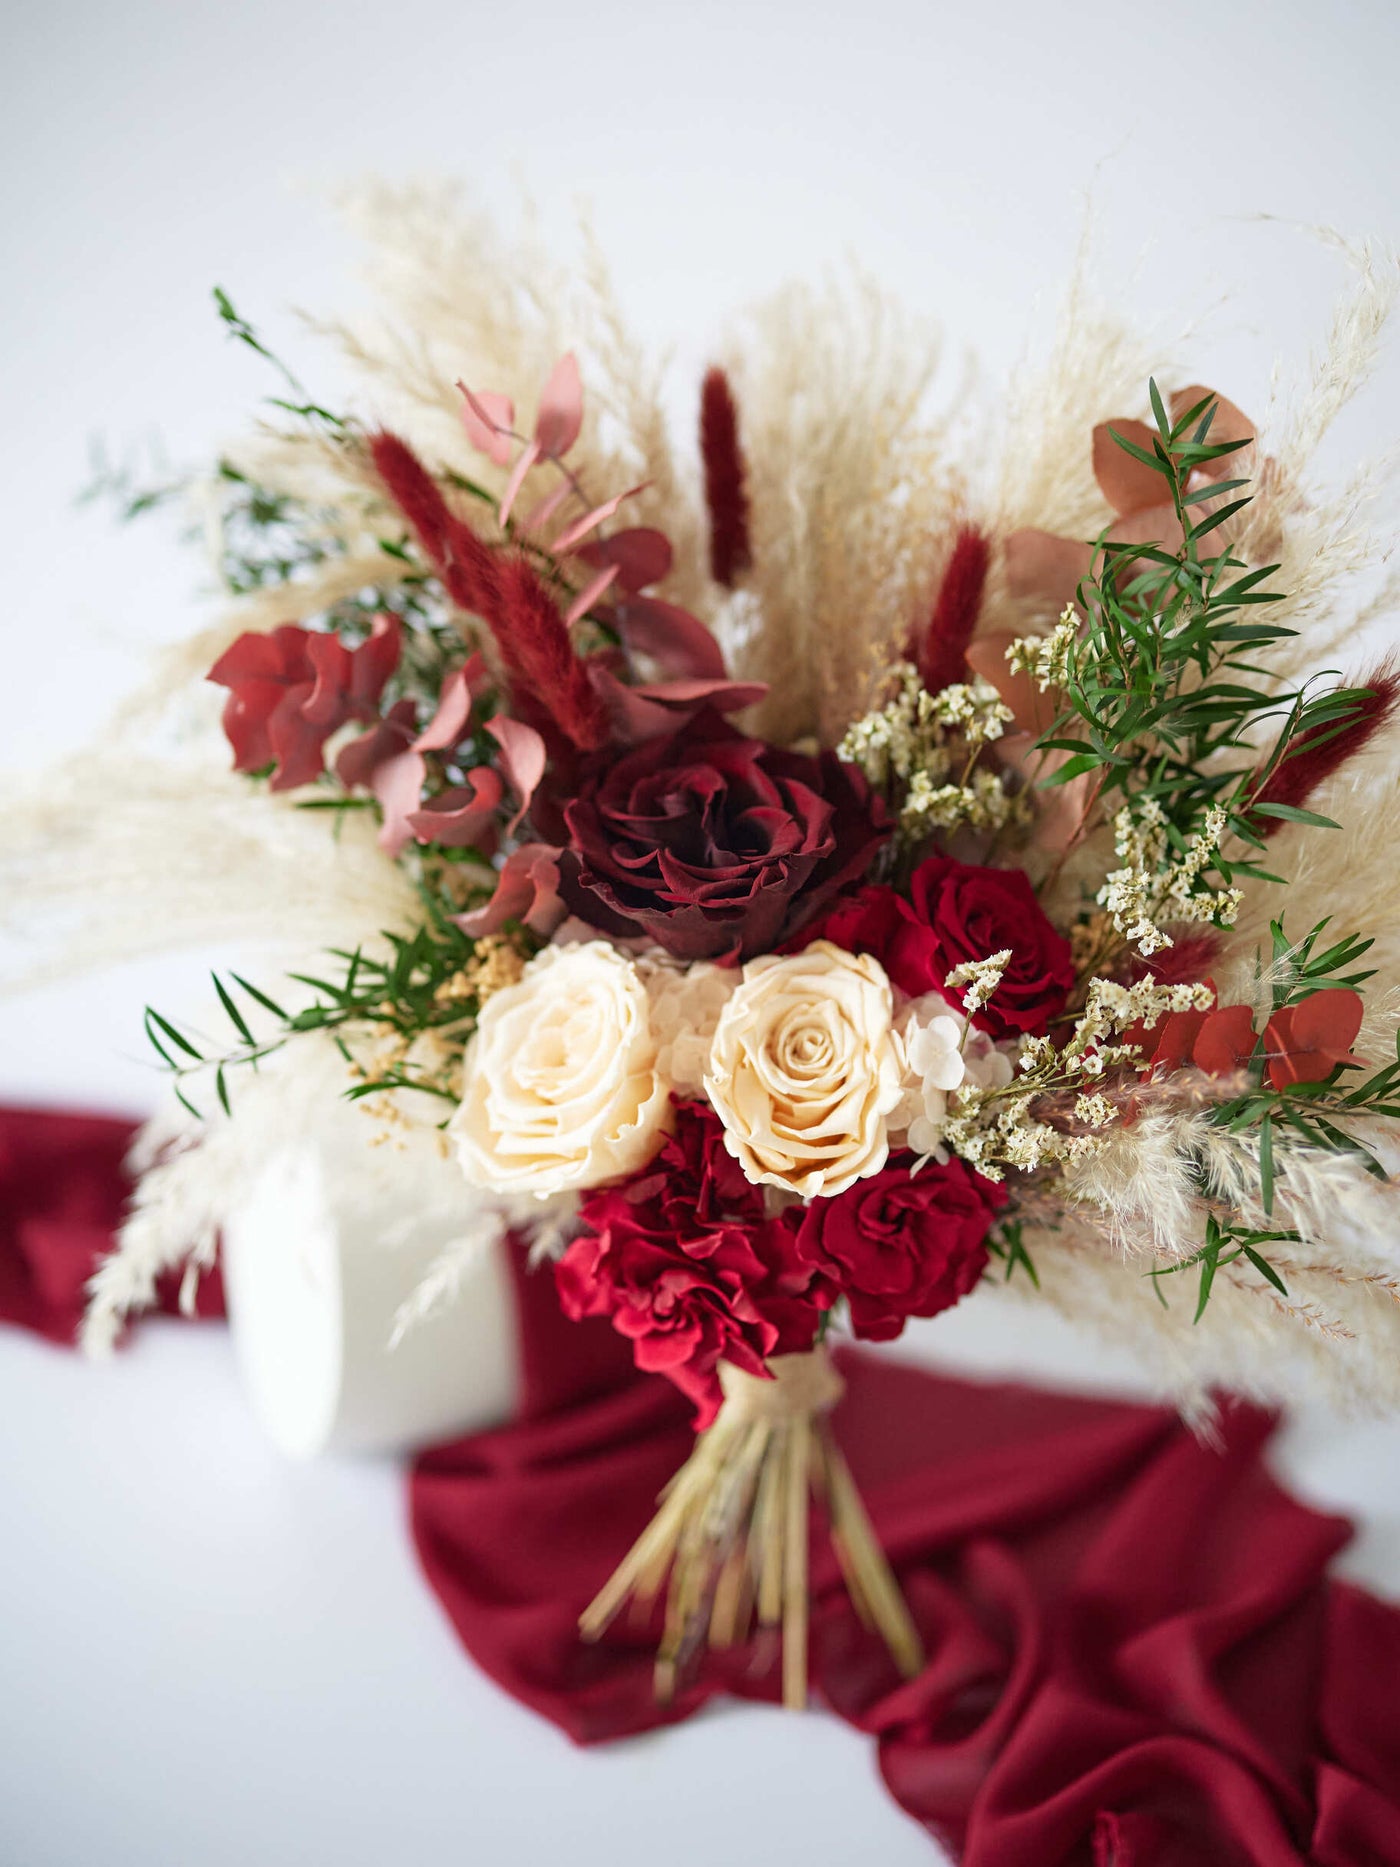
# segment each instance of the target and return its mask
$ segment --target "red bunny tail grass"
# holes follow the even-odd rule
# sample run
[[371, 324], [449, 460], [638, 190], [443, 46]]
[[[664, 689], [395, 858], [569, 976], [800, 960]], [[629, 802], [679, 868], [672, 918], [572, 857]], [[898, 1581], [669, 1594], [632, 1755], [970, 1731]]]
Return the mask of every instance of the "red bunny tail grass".
[[[1400, 664], [1388, 659], [1359, 684], [1370, 690], [1340, 727], [1334, 722], [1301, 734], [1285, 752], [1251, 803], [1254, 810], [1266, 803], [1301, 808], [1321, 784], [1335, 774], [1350, 759], [1359, 754], [1395, 714], [1400, 701]], [[1268, 839], [1286, 820], [1267, 815], [1253, 816], [1252, 825], [1258, 834]]]
[[575, 653], [557, 605], [526, 558], [513, 555], [499, 563], [500, 624], [497, 639], [511, 679], [548, 713], [564, 736], [580, 751], [595, 751], [608, 742], [610, 732], [604, 703], [589, 679], [585, 665]]
[[597, 750], [609, 737], [605, 708], [573, 648], [559, 610], [527, 560], [517, 556], [502, 558], [451, 512], [436, 484], [408, 445], [390, 433], [379, 433], [370, 439], [371, 456], [389, 494], [411, 525], [456, 606], [483, 618], [491, 629], [513, 692], [535, 717], [552, 723], [579, 750]]
[[482, 616], [496, 631], [500, 620], [495, 556], [489, 547], [461, 520], [452, 514], [436, 484], [408, 445], [392, 433], [380, 433], [370, 438], [370, 454], [390, 496], [408, 521], [458, 607]]
[[393, 433], [381, 432], [370, 437], [369, 446], [372, 459], [386, 489], [417, 535], [424, 549], [440, 571], [446, 561], [446, 535], [451, 516], [439, 489], [409, 446]]
[[933, 611], [916, 659], [924, 687], [932, 694], [964, 680], [966, 673], [966, 657], [980, 612], [989, 563], [989, 546], [986, 537], [973, 526], [960, 528], [938, 591]]
[[729, 588], [752, 562], [749, 531], [749, 505], [745, 482], [745, 469], [739, 441], [737, 409], [728, 379], [723, 369], [712, 367], [706, 374], [702, 388], [700, 419], [700, 443], [704, 472], [705, 494], [710, 520], [710, 562], [713, 579]]

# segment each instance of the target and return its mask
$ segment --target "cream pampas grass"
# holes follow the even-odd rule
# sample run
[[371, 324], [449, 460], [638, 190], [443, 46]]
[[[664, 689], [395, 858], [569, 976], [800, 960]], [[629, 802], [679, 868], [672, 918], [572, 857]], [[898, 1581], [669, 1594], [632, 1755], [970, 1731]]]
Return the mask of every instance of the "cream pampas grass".
[[931, 603], [937, 572], [966, 493], [950, 457], [949, 426], [928, 412], [942, 349], [935, 331], [911, 318], [864, 275], [817, 291], [793, 285], [759, 308], [741, 329], [725, 362], [736, 395], [751, 514], [753, 564], [739, 604], [730, 608], [727, 648], [734, 673], [770, 684], [770, 694], [753, 715], [753, 730], [786, 743], [809, 736], [832, 744], [867, 707], [886, 667], [903, 652], [908, 633]]
[[[1270, 1405], [1316, 1399], [1344, 1411], [1376, 1413], [1400, 1407], [1400, 1186], [1372, 1177], [1357, 1158], [1289, 1148], [1287, 1179], [1270, 1214], [1260, 1204], [1257, 1147], [1212, 1126], [1200, 1113], [1158, 1112], [1114, 1133], [1104, 1151], [1072, 1170], [1069, 1202], [1041, 1215], [1029, 1200], [1025, 1240], [1037, 1269], [1040, 1300], [1108, 1343], [1130, 1351], [1143, 1375], [1166, 1397], [1203, 1423], [1211, 1416], [1214, 1389], [1225, 1388]], [[1247, 1228], [1298, 1231], [1299, 1240], [1260, 1246], [1286, 1287], [1285, 1296], [1242, 1259], [1217, 1271], [1205, 1313], [1196, 1321], [1198, 1267], [1186, 1263], [1200, 1247], [1203, 1232], [1203, 1190]], [[1400, 1165], [1400, 1155], [1376, 1134], [1388, 1167]], [[1005, 1294], [1029, 1296], [1030, 1284], [1018, 1279]]]
[[184, 1265], [182, 1300], [191, 1301], [197, 1277], [214, 1263], [219, 1229], [245, 1198], [251, 1181], [276, 1155], [339, 1137], [336, 1172], [343, 1191], [374, 1206], [391, 1204], [402, 1211], [401, 1226], [387, 1230], [380, 1243], [389, 1251], [435, 1229], [448, 1239], [434, 1270], [431, 1299], [416, 1304], [415, 1316], [446, 1300], [482, 1252], [501, 1242], [511, 1221], [503, 1207], [472, 1193], [448, 1155], [431, 1098], [401, 1096], [389, 1112], [369, 1098], [349, 1113], [364, 1131], [359, 1144], [346, 1149], [341, 1131], [346, 1113], [341, 1099], [354, 1079], [330, 1034], [305, 1034], [233, 1084], [233, 1118], [214, 1106], [200, 1123], [173, 1103], [142, 1130], [132, 1151], [137, 1187], [115, 1251], [103, 1259], [90, 1284], [90, 1304], [83, 1328], [83, 1346], [96, 1355], [110, 1351], [129, 1317], [153, 1304], [158, 1278]]
[[420, 908], [411, 881], [378, 849], [367, 813], [348, 811], [336, 835], [323, 812], [300, 811], [293, 800], [257, 789], [226, 769], [227, 751], [219, 747], [217, 765], [212, 757], [158, 759], [119, 749], [94, 753], [12, 795], [0, 816], [0, 868], [10, 941], [7, 987], [28, 986], [122, 960], [211, 941], [242, 940], [272, 945], [300, 960], [328, 945], [349, 946], [416, 925]]

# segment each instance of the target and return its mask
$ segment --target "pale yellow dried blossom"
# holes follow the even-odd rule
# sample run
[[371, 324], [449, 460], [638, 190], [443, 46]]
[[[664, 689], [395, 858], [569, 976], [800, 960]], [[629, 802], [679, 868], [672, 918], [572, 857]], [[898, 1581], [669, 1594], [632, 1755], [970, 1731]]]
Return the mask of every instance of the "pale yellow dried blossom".
[[1025, 800], [1008, 792], [999, 773], [974, 769], [984, 745], [1001, 737], [1013, 717], [992, 686], [982, 681], [949, 686], [934, 695], [925, 688], [913, 663], [899, 662], [890, 671], [891, 698], [851, 726], [836, 751], [841, 760], [858, 766], [873, 787], [887, 794], [896, 807], [901, 832], [911, 843], [925, 840], [935, 831], [949, 831], [963, 825], [982, 831], [995, 831], [1027, 814]]
[[1012, 949], [1007, 948], [980, 960], [969, 961], [951, 970], [944, 981], [946, 987], [950, 990], [967, 987], [962, 996], [963, 1009], [970, 1016], [987, 1004], [999, 986], [1004, 973], [1012, 958]]
[[1006, 658], [1012, 671], [1031, 675], [1041, 692], [1064, 686], [1068, 679], [1071, 652], [1079, 634], [1079, 617], [1071, 604], [1066, 606], [1055, 628], [1043, 636], [1028, 636], [1015, 639], [1007, 647]]
[[1232, 924], [1243, 896], [1238, 888], [1212, 889], [1197, 883], [1219, 848], [1229, 819], [1223, 806], [1209, 808], [1200, 828], [1181, 855], [1172, 858], [1164, 815], [1153, 797], [1142, 795], [1119, 811], [1114, 820], [1115, 847], [1121, 866], [1109, 874], [1095, 899], [1108, 913], [1116, 929], [1145, 956], [1173, 944], [1161, 923], [1165, 921], [1211, 922], [1225, 927]]

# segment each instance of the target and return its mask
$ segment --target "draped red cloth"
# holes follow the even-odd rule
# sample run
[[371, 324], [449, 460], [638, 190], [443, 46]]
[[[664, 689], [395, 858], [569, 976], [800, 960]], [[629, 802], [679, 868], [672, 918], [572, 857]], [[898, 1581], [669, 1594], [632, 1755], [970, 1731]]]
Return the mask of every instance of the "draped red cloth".
[[[1400, 1612], [1325, 1573], [1349, 1526], [1298, 1504], [1273, 1481], [1262, 1459], [1273, 1422], [1253, 1409], [1228, 1409], [1218, 1450], [1200, 1444], [1165, 1410], [946, 1378], [853, 1352], [836, 1429], [924, 1636], [929, 1662], [917, 1680], [902, 1682], [851, 1612], [820, 1530], [813, 1545], [813, 1685], [819, 1697], [874, 1739], [884, 1780], [900, 1804], [970, 1867], [1366, 1867], [1400, 1862]], [[650, 1630], [619, 1627], [595, 1647], [579, 1643], [575, 1618], [648, 1518], [656, 1492], [690, 1449], [686, 1405], [663, 1381], [634, 1376], [624, 1346], [602, 1323], [568, 1324], [559, 1314], [549, 1279], [517, 1277], [526, 1400], [515, 1424], [428, 1452], [411, 1475], [412, 1522], [424, 1569], [470, 1653], [495, 1680], [582, 1743], [618, 1737], [686, 1716], [717, 1691], [776, 1699], [775, 1655], [749, 1652], [718, 1661], [664, 1713], [652, 1701]], [[0, 1113], [0, 1317], [69, 1340], [84, 1281], [120, 1210], [127, 1125], [94, 1118]]]

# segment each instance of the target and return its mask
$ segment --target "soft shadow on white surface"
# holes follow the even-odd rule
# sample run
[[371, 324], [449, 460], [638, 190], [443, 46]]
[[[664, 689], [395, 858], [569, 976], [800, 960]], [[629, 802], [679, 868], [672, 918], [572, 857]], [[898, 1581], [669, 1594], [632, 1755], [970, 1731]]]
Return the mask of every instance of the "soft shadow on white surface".
[[739, 1706], [706, 1714], [682, 1730], [585, 1753], [505, 1696], [469, 1663], [414, 1564], [400, 1468], [382, 1463], [287, 1464], [265, 1443], [248, 1414], [221, 1328], [154, 1324], [129, 1353], [100, 1368], [10, 1332], [0, 1335], [0, 1487], [6, 1522], [0, 1561], [0, 1858], [19, 1867], [290, 1867], [291, 1862], [528, 1864], [562, 1858], [609, 1867], [761, 1860], [779, 1867], [878, 1860], [894, 1867], [937, 1859], [926, 1837], [882, 1792], [870, 1742], [834, 1719]]

